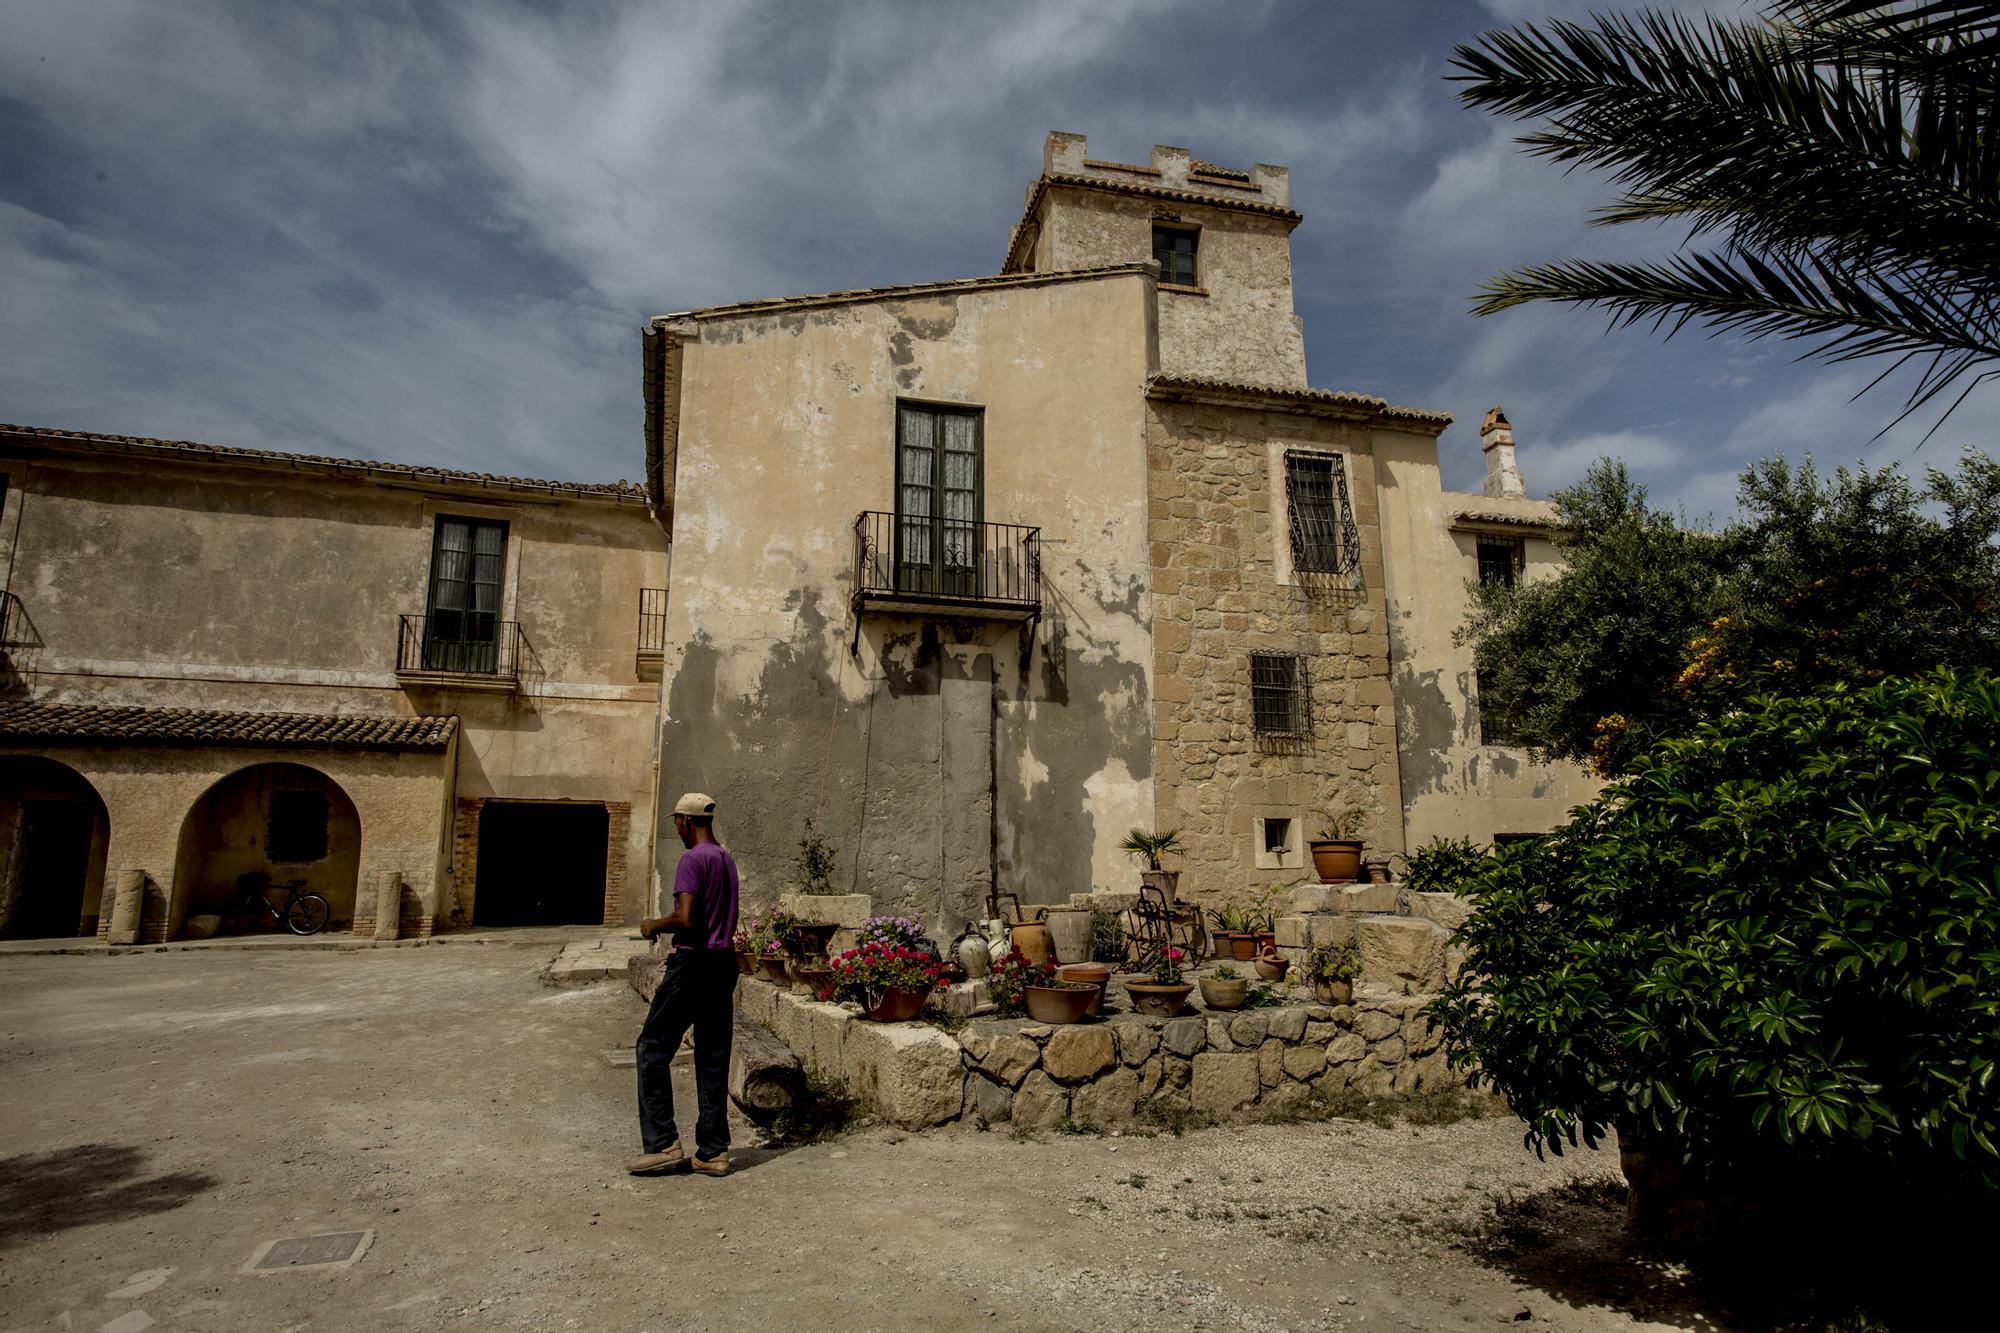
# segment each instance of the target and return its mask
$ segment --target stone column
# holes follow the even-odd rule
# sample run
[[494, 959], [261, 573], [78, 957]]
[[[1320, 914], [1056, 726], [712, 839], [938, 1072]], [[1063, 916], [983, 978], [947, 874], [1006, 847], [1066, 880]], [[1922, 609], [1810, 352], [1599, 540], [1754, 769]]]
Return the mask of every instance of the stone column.
[[941, 737], [943, 859], [939, 915], [940, 942], [947, 941], [982, 914], [993, 883], [994, 841], [994, 730], [996, 670], [991, 649], [981, 645], [945, 645], [942, 652], [940, 693], [942, 718]]
[[130, 945], [138, 942], [146, 894], [147, 876], [143, 870], [126, 869], [118, 871], [107, 943], [115, 945]]
[[403, 879], [400, 871], [390, 870], [380, 872], [376, 882], [375, 917], [373, 938], [377, 941], [393, 941], [399, 938]]

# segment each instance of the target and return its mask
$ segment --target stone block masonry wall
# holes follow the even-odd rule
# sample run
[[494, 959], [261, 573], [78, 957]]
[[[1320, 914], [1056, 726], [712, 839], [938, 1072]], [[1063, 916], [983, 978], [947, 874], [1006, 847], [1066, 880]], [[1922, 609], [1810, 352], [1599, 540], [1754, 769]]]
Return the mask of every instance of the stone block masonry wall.
[[[1367, 843], [1379, 854], [1402, 851], [1400, 791], [1372, 447], [1367, 428], [1349, 423], [1233, 407], [1154, 402], [1147, 426], [1155, 649], [1154, 700], [1156, 825], [1184, 832], [1181, 893], [1200, 900], [1233, 888], [1294, 885], [1307, 870], [1303, 845], [1335, 809], [1362, 810], [1368, 821]], [[1359, 544], [1357, 573], [1341, 588], [1307, 591], [1289, 578], [1290, 542], [1282, 458], [1289, 447], [1341, 455]], [[1290, 739], [1261, 735], [1253, 728], [1251, 654], [1299, 655], [1310, 673], [1310, 734]], [[1278, 864], [1261, 856], [1257, 818], [1291, 818], [1294, 852]]]
[[1350, 1006], [1293, 1005], [1226, 1014], [1201, 1012], [1171, 1020], [1122, 1015], [1100, 1023], [1053, 1027], [1020, 1020], [975, 1020], [954, 1036], [923, 1023], [870, 1024], [847, 1006], [816, 1002], [747, 978], [738, 987], [738, 1009], [769, 1028], [815, 1073], [843, 1080], [850, 1092], [891, 1123], [913, 1129], [954, 1122], [1012, 1123], [1027, 1129], [1050, 1129], [1066, 1117], [1104, 1127], [1132, 1123], [1152, 1104], [1227, 1118], [1297, 1106], [1318, 1090], [1388, 1096], [1453, 1085], [1459, 1080], [1446, 1066], [1438, 1033], [1418, 1013], [1428, 998], [1364, 986]]

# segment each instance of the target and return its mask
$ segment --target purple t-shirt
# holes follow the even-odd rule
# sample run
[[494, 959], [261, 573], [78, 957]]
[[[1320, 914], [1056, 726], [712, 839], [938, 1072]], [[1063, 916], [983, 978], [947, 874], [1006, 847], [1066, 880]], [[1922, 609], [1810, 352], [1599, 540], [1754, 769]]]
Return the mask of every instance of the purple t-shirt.
[[737, 868], [732, 856], [719, 844], [704, 841], [685, 851], [677, 863], [673, 890], [674, 894], [692, 894], [691, 927], [675, 932], [676, 948], [731, 949], [737, 924], [739, 883]]

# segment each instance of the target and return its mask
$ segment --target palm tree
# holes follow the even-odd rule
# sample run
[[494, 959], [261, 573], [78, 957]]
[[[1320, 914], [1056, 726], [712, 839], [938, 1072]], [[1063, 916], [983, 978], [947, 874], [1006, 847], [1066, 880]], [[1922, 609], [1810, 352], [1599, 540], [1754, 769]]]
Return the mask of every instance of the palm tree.
[[1453, 54], [1461, 101], [1510, 117], [1543, 122], [1520, 140], [1531, 152], [1566, 164], [1608, 168], [1623, 192], [1594, 222], [1675, 222], [1719, 244], [1648, 263], [1560, 262], [1529, 266], [1492, 278], [1474, 300], [1482, 316], [1536, 300], [1607, 308], [1614, 327], [1647, 322], [1671, 335], [1689, 323], [1808, 341], [1804, 356], [1836, 362], [1891, 357], [1882, 376], [1913, 360], [1923, 368], [1897, 421], [1956, 385], [1940, 423], [1978, 382], [2000, 374], [2000, 5], [1931, 0], [1896, 7], [1839, 0], [1784, 0], [1762, 20], [1691, 19], [1652, 12], [1491, 32]]

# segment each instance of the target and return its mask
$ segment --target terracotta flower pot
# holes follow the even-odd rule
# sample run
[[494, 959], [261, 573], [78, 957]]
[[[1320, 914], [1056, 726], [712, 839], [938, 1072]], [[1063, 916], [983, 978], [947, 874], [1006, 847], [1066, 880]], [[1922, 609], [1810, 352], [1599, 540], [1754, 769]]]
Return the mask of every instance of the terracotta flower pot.
[[1248, 980], [1244, 978], [1227, 979], [1212, 977], [1203, 977], [1199, 980], [1204, 1006], [1210, 1010], [1223, 1011], [1234, 1010], [1242, 1007], [1247, 998]]
[[1255, 968], [1260, 979], [1267, 981], [1283, 981], [1290, 966], [1290, 960], [1278, 955], [1274, 952], [1268, 952], [1259, 955], [1255, 960]]
[[1360, 873], [1363, 843], [1358, 840], [1312, 840], [1309, 845], [1316, 871], [1322, 883], [1348, 883], [1357, 881]]
[[1187, 997], [1194, 989], [1193, 984], [1184, 982], [1168, 985], [1138, 981], [1126, 981], [1125, 988], [1136, 1012], [1149, 1016], [1166, 1018], [1178, 1015], [1185, 1006]]
[[1248, 932], [1233, 932], [1228, 934], [1229, 956], [1236, 961], [1252, 961], [1257, 956], [1258, 950], [1256, 936]]
[[1257, 956], [1261, 956], [1268, 952], [1275, 950], [1277, 946], [1275, 931], [1264, 930], [1254, 932]]
[[1312, 983], [1315, 996], [1320, 1003], [1330, 1005], [1344, 1005], [1352, 1002], [1352, 982], [1348, 980], [1337, 980], [1321, 979]]
[[865, 1008], [864, 1017], [874, 1022], [899, 1022], [913, 1020], [921, 1011], [930, 993], [928, 989], [890, 989], [879, 992], [871, 992], [870, 1002]]
[[787, 949], [797, 957], [826, 957], [831, 937], [842, 928], [835, 922], [815, 922], [798, 925], [786, 941]]
[[1030, 1018], [1037, 1022], [1055, 1025], [1072, 1024], [1082, 1019], [1089, 1011], [1092, 1004], [1100, 999], [1101, 993], [1096, 987], [1080, 983], [1051, 987], [1032, 986], [1025, 987], [1025, 1004]]
[[790, 967], [794, 991], [817, 997], [832, 983], [832, 967], [798, 963], [794, 961]]
[[1063, 964], [1057, 968], [1058, 977], [1064, 982], [1085, 984], [1093, 987], [1097, 993], [1086, 1011], [1091, 1016], [1098, 1016], [1102, 1014], [1103, 996], [1111, 974], [1111, 969], [1106, 963], [1087, 963]]
[[1052, 963], [1053, 946], [1048, 926], [1043, 921], [1013, 923], [1009, 928], [1011, 945], [1031, 964]]
[[757, 960], [755, 974], [758, 979], [778, 985], [788, 985], [787, 959], [782, 956], [765, 955]]
[[753, 975], [756, 970], [756, 960], [749, 950], [738, 947], [735, 951], [735, 956], [739, 972], [746, 976]]

